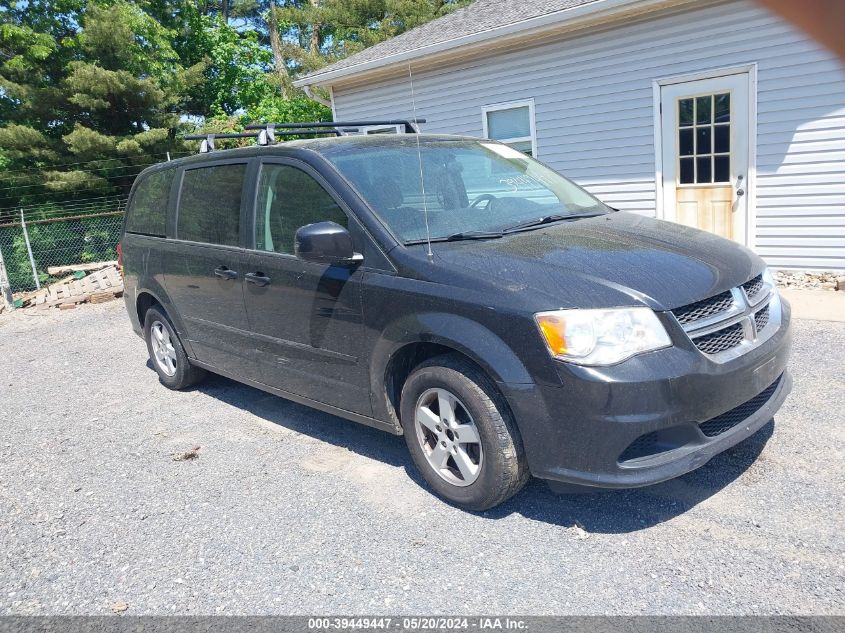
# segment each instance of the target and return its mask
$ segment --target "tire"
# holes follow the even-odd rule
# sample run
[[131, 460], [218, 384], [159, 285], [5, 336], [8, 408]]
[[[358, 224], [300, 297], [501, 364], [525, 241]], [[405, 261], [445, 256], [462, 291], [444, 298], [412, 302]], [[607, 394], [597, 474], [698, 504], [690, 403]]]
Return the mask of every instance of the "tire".
[[[481, 511], [494, 507], [512, 496], [522, 488], [530, 477], [519, 433], [508, 407], [490, 379], [474, 365], [456, 355], [444, 355], [430, 359], [414, 369], [403, 386], [400, 403], [400, 415], [407, 446], [417, 469], [437, 495], [456, 506], [473, 511]], [[417, 412], [425, 423], [417, 421]]]
[[[181, 390], [195, 385], [203, 380], [207, 371], [191, 365], [183, 346], [171, 322], [160, 306], [153, 306], [146, 311], [144, 326], [144, 336], [151, 362], [159, 377], [160, 382], [166, 387], [173, 390]], [[168, 351], [163, 354], [157, 355], [156, 349], [163, 350], [162, 346]]]

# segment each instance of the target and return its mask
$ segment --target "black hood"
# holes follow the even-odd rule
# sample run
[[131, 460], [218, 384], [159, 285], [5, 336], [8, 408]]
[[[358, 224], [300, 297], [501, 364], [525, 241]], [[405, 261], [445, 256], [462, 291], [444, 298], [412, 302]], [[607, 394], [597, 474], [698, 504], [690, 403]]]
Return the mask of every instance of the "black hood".
[[456, 273], [464, 271], [476, 273], [466, 278], [483, 278], [499, 290], [521, 294], [530, 309], [547, 309], [573, 307], [606, 307], [644, 303], [655, 309], [668, 310], [708, 297], [744, 283], [761, 272], [766, 267], [761, 259], [745, 247], [710, 233], [676, 224], [622, 212], [602, 216], [566, 221], [496, 239], [433, 244], [436, 258]]

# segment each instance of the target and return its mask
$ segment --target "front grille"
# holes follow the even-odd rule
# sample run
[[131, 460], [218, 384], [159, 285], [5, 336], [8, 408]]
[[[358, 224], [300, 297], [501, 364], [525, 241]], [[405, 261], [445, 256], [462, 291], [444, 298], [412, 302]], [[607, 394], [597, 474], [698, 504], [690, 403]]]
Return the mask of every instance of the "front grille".
[[769, 307], [767, 304], [763, 309], [757, 312], [754, 317], [757, 332], [759, 332], [765, 328], [768, 324], [770, 316], [769, 311]]
[[782, 377], [779, 377], [775, 382], [762, 392], [750, 400], [729, 411], [707, 421], [700, 423], [699, 427], [705, 436], [710, 437], [715, 437], [729, 430], [742, 422], [755, 413], [768, 402], [781, 382]]
[[745, 291], [746, 295], [749, 299], [753, 301], [756, 296], [760, 293], [764, 285], [762, 275], [760, 275], [747, 282], [742, 286]]
[[692, 340], [698, 349], [707, 354], [714, 354], [734, 348], [741, 344], [745, 338], [741, 322], [723, 329]]
[[733, 305], [733, 297], [730, 291], [725, 292], [697, 302], [683, 306], [672, 311], [674, 315], [681, 325], [685, 325], [708, 318], [729, 310]]

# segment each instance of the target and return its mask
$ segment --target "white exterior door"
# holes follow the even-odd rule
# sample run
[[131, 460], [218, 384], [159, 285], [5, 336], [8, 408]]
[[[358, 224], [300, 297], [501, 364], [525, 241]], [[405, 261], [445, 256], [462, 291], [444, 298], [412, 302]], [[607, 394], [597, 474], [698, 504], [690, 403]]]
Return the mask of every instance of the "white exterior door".
[[748, 198], [747, 191], [749, 160], [749, 73], [741, 73], [715, 78], [661, 85], [661, 106], [663, 185], [663, 219], [709, 231], [744, 244], [748, 244]]

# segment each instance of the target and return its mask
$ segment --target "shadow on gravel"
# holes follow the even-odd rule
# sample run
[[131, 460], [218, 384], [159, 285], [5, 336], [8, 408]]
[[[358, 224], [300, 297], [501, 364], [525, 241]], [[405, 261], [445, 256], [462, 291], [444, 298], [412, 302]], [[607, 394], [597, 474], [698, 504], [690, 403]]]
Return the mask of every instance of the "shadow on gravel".
[[757, 462], [764, 469], [765, 458], [759, 457], [774, 431], [774, 422], [771, 421], [753, 436], [713, 458], [710, 462], [698, 469], [678, 478], [659, 484], [643, 488], [624, 490], [604, 490], [583, 494], [555, 494], [541, 480], [532, 480], [520, 494], [498, 507], [483, 513], [484, 517], [499, 518], [515, 513], [534, 520], [567, 526], [578, 525], [588, 532], [616, 534], [630, 532], [648, 528], [676, 517], [717, 493], [744, 474]]
[[[209, 374], [208, 378], [193, 389], [204, 393], [230, 405], [247, 411], [263, 419], [288, 429], [349, 450], [354, 453], [395, 466], [402, 466], [409, 470], [413, 469], [403, 438], [299, 404], [215, 374]], [[414, 479], [422, 484], [422, 480], [415, 474]]]
[[[746, 472], [758, 459], [773, 433], [774, 423], [770, 422], [754, 436], [712, 459], [708, 464], [682, 477], [645, 488], [626, 490], [600, 490], [592, 493], [556, 495], [543, 481], [534, 479], [517, 495], [496, 508], [477, 514], [482, 517], [496, 520], [515, 514], [537, 521], [568, 527], [576, 524], [588, 532], [616, 534], [646, 529], [680, 515], [718, 492]], [[393, 466], [401, 466], [417, 485], [427, 487], [413, 465], [402, 438], [312, 409], [216, 375], [211, 376], [195, 389], [230, 405], [240, 408], [275, 424]], [[442, 503], [433, 496], [432, 503]]]

